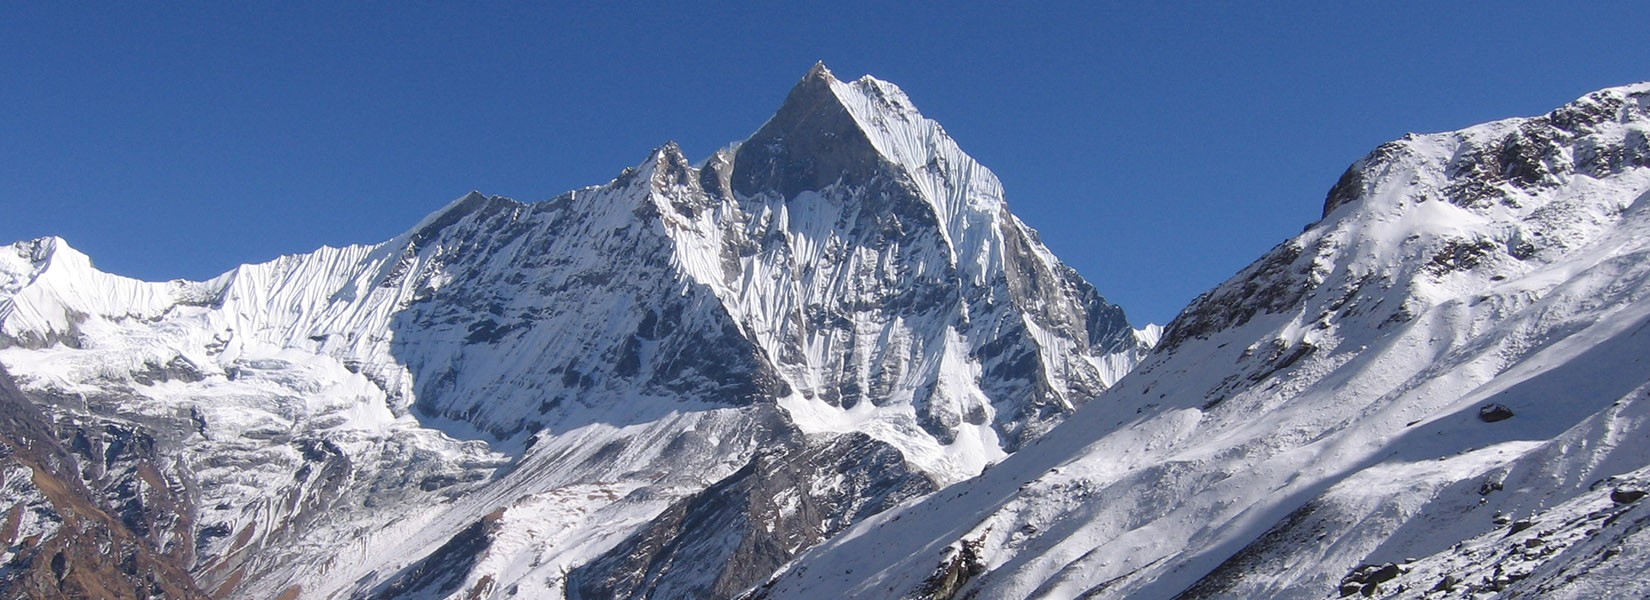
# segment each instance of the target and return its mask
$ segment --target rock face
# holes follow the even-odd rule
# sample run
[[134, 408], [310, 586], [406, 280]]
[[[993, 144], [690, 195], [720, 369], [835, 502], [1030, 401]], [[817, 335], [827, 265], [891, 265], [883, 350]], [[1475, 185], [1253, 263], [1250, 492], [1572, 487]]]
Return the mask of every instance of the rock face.
[[[901, 500], [965, 478], [1036, 438], [1134, 366], [1155, 332], [1135, 334], [1120, 311], [1047, 251], [1003, 203], [1001, 185], [892, 85], [869, 78], [842, 83], [820, 65], [797, 84], [774, 117], [748, 140], [694, 165], [671, 143], [610, 182], [531, 204], [470, 193], [387, 243], [321, 250], [241, 267], [208, 282], [140, 282], [96, 271], [88, 258], [54, 237], [0, 249], [0, 358], [69, 449], [90, 501], [188, 575], [198, 590], [218, 597], [557, 596], [572, 571], [586, 596], [663, 597], [682, 589], [728, 596], [813, 543]], [[687, 514], [733, 525], [717, 530], [720, 557], [739, 561], [722, 571], [683, 551], [685, 541], [706, 531]], [[797, 505], [771, 503], [786, 488]], [[644, 557], [651, 571], [622, 572]], [[31, 498], [22, 487], [2, 499]]]
[[[1650, 83], [1598, 91], [1544, 116], [1491, 123], [1456, 132], [1411, 136], [1382, 146], [1348, 170], [1327, 197], [1322, 219], [1192, 303], [1164, 331], [1163, 340], [1141, 366], [1047, 434], [979, 477], [866, 521], [803, 555], [762, 589], [772, 598], [932, 597], [938, 587], [955, 597], [1211, 598], [1444, 597], [1645, 597], [1650, 591], [1641, 575], [1650, 552], [1638, 503], [1613, 501], [1616, 489], [1640, 489], [1650, 466], [1650, 395], [1650, 153]], [[945, 578], [964, 543], [978, 547], [973, 576]]]
[[189, 575], [188, 567], [195, 554], [189, 520], [194, 511], [186, 494], [160, 470], [152, 440], [112, 422], [88, 431], [89, 423], [69, 428], [54, 427], [15, 386], [10, 376], [0, 369], [0, 485], [6, 506], [2, 530], [4, 570], [0, 572], [0, 586], [8, 597], [75, 598], [206, 598]]
[[910, 470], [896, 450], [863, 434], [846, 434], [821, 445], [795, 440], [757, 455], [740, 471], [697, 494], [677, 502], [625, 542], [572, 573], [573, 598], [733, 598], [763, 581], [798, 552], [831, 537], [851, 524], [914, 497], [934, 491], [934, 482]]

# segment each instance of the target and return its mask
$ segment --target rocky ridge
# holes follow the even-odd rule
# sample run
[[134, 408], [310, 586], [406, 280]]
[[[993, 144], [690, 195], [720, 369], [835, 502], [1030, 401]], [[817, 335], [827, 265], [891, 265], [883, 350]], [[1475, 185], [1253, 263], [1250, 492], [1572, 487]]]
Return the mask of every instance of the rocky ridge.
[[[606, 558], [631, 549], [669, 563], [693, 513], [750, 525], [720, 531], [749, 568], [716, 578], [715, 595], [728, 595], [807, 546], [884, 507], [970, 475], [1041, 434], [1128, 370], [1148, 346], [1117, 310], [1037, 242], [1035, 233], [1007, 212], [1000, 184], [892, 85], [869, 78], [841, 82], [820, 64], [752, 138], [695, 165], [670, 143], [610, 182], [531, 204], [470, 193], [384, 244], [331, 248], [241, 267], [207, 282], [142, 282], [100, 272], [62, 239], [23, 241], [0, 252], [0, 359], [61, 442], [89, 447], [76, 464], [141, 447], [141, 463], [108, 476], [118, 461], [79, 476], [98, 506], [119, 512], [133, 494], [158, 494], [124, 523], [214, 597], [539, 597], [565, 593], [568, 573], [579, 567], [581, 591], [641, 597], [697, 584], [684, 568], [659, 570], [643, 584], [602, 574]], [[794, 485], [795, 505], [764, 505], [754, 493]], [[39, 500], [21, 488], [5, 499], [21, 507]]]
[[1163, 331], [1163, 340], [1139, 367], [1046, 435], [976, 478], [867, 520], [803, 555], [753, 595], [772, 598], [1169, 597], [1187, 598], [1484, 597], [1644, 596], [1637, 491], [1650, 449], [1644, 438], [1650, 323], [1650, 83], [1597, 91], [1543, 116], [1494, 122], [1455, 132], [1411, 136], [1382, 146], [1352, 166], [1328, 194], [1322, 218], [1189, 306]]

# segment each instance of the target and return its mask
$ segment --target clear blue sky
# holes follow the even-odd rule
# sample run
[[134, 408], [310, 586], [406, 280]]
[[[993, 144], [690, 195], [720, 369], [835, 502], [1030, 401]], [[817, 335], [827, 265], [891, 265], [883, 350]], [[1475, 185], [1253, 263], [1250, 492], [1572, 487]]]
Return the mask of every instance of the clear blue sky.
[[470, 189], [532, 201], [609, 179], [669, 139], [697, 158], [755, 131], [816, 59], [846, 78], [868, 73], [903, 86], [919, 107], [1004, 180], [1010, 204], [1055, 251], [1140, 322], [1168, 320], [1191, 299], [1317, 218], [1324, 193], [1352, 160], [1403, 133], [1448, 130], [1502, 117], [1537, 114], [1597, 88], [1650, 79], [1650, 2], [1070, 3], [814, 3], [777, 7], [741, 2], [501, 6], [478, 3], [113, 3], [68, 8], [69, 2], [0, 2], [0, 241], [60, 234], [111, 272], [153, 280], [210, 277], [234, 266], [329, 245], [383, 241]]

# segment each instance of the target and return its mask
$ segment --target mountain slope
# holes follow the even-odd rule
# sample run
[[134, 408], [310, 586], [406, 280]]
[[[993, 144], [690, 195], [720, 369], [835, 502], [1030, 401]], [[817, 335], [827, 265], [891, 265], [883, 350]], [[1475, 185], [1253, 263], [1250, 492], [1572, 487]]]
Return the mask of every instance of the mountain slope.
[[[750, 564], [776, 565], [857, 519], [932, 487], [965, 478], [1047, 430], [1132, 367], [1148, 346], [1117, 309], [1048, 252], [1003, 203], [1001, 185], [892, 85], [869, 78], [842, 83], [820, 64], [793, 89], [775, 116], [750, 139], [695, 166], [671, 143], [610, 182], [533, 204], [470, 193], [384, 244], [332, 248], [241, 267], [208, 282], [142, 282], [106, 274], [59, 238], [19, 243], [0, 253], [0, 360], [51, 421], [112, 423], [151, 438], [160, 473], [186, 498], [170, 516], [189, 527], [195, 550], [185, 561], [199, 587], [214, 596], [541, 596], [562, 593], [567, 572], [596, 557], [670, 543], [694, 529], [671, 523], [684, 511], [750, 524], [717, 549], [765, 553]], [[580, 580], [589, 593], [646, 596], [693, 569], [677, 569], [640, 588], [607, 576]], [[803, 510], [730, 500], [730, 495], [794, 484]], [[723, 579], [719, 595], [768, 576], [753, 568]], [[879, 489], [875, 503], [849, 497]], [[818, 480], [821, 467], [845, 479]]]
[[1362, 593], [1408, 597], [1486, 597], [1473, 594], [1642, 595], [1642, 484], [1650, 449], [1645, 432], [1650, 377], [1650, 83], [1598, 91], [1542, 117], [1495, 122], [1453, 133], [1413, 136], [1385, 145], [1349, 169], [1329, 195], [1322, 219], [1193, 303], [1165, 329], [1162, 342], [1139, 368], [1038, 441], [975, 478], [904, 508], [879, 515], [805, 554], [754, 595], [775, 598], [1259, 597], [1320, 598]]
[[[7, 504], [2, 531], [5, 569], [0, 572], [0, 586], [15, 596], [105, 598], [205, 598], [183, 566], [192, 551], [186, 523], [166, 522], [167, 511], [153, 506], [178, 500], [166, 484], [150, 487], [156, 476], [151, 449], [119, 428], [76, 429], [71, 449], [56, 443], [58, 434], [33, 403], [27, 400], [4, 371], [0, 369], [0, 481]], [[86, 466], [90, 487], [74, 469], [80, 459], [94, 459]]]

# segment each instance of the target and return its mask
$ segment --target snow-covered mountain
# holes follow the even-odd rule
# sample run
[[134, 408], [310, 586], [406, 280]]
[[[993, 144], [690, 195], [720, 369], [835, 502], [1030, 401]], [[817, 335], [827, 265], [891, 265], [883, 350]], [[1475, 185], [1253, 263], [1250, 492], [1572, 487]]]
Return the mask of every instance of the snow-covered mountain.
[[1544, 116], [1495, 122], [1451, 133], [1412, 136], [1382, 146], [1352, 166], [1330, 192], [1320, 220], [1196, 301], [1173, 321], [1142, 365], [1049, 433], [974, 479], [869, 519], [800, 557], [753, 596], [765, 598], [1328, 598], [1355, 596], [1422, 598], [1640, 598], [1650, 596], [1647, 483], [1650, 479], [1650, 103], [1650, 83], [1598, 91]]
[[[846, 83], [814, 67], [753, 137], [694, 165], [671, 143], [610, 182], [531, 204], [470, 193], [384, 244], [330, 248], [238, 268], [208, 282], [144, 282], [104, 273], [60, 238], [21, 242], [0, 250], [0, 362], [39, 411], [42, 424], [5, 437], [14, 452], [55, 444], [55, 478], [73, 472], [74, 503], [115, 514], [162, 566], [133, 572], [216, 597], [362, 597], [730, 596], [762, 581], [792, 556], [879, 510], [971, 476], [1042, 434], [1135, 366], [1156, 331], [1138, 331], [1006, 209], [1001, 185], [892, 85], [869, 77]], [[40, 549], [65, 538], [65, 508], [29, 461], [12, 461], [5, 481], [7, 586], [57, 559]]]

